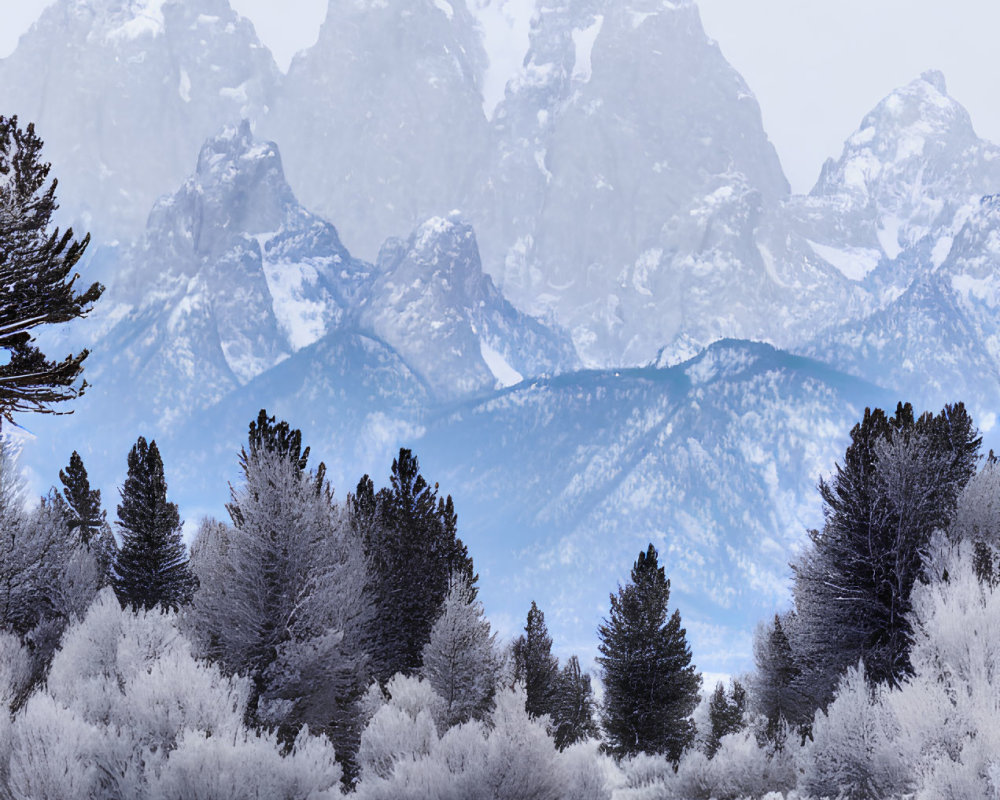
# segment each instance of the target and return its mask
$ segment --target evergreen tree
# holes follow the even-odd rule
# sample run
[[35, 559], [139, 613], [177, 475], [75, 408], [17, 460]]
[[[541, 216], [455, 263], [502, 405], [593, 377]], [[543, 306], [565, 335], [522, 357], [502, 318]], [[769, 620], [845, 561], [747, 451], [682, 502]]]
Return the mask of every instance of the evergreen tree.
[[376, 677], [383, 683], [396, 672], [411, 674], [420, 667], [422, 649], [429, 639], [431, 628], [438, 616], [453, 572], [465, 576], [474, 596], [477, 577], [465, 546], [457, 536], [457, 518], [451, 498], [439, 498], [437, 485], [432, 486], [420, 475], [418, 458], [404, 447], [392, 464], [390, 486], [375, 493], [371, 479], [365, 474], [350, 502], [353, 525], [363, 542], [371, 573], [371, 591], [376, 605], [376, 619], [370, 633], [370, 643]]
[[757, 632], [754, 643], [756, 671], [752, 678], [751, 688], [754, 710], [765, 718], [766, 722], [764, 733], [769, 740], [776, 741], [782, 728], [782, 722], [795, 726], [807, 725], [811, 709], [804, 703], [796, 688], [800, 675], [781, 617], [776, 614], [772, 625], [762, 626]]
[[69, 512], [68, 528], [76, 532], [82, 544], [89, 545], [92, 539], [100, 536], [106, 524], [106, 514], [101, 507], [101, 490], [92, 490], [86, 470], [78, 452], [74, 451], [71, 456], [69, 464], [66, 469], [59, 472], [59, 479], [63, 485], [62, 496]]
[[239, 456], [244, 479], [232, 489], [228, 505], [232, 526], [209, 520], [203, 523], [192, 547], [192, 567], [200, 583], [188, 615], [201, 653], [217, 661], [226, 672], [249, 678], [252, 690], [247, 706], [247, 722], [274, 727], [288, 745], [305, 725], [314, 733], [325, 733], [334, 741], [338, 757], [351, 775], [360, 732], [355, 705], [369, 679], [363, 635], [370, 618], [365, 561], [360, 542], [353, 536], [343, 510], [332, 501], [332, 490], [320, 471], [307, 470], [308, 448], [302, 449], [300, 432], [262, 412], [250, 426], [249, 441]]
[[734, 680], [731, 690], [727, 693], [722, 681], [718, 683], [709, 701], [709, 714], [710, 730], [706, 742], [706, 755], [711, 759], [716, 753], [724, 736], [741, 731], [744, 727], [744, 715], [747, 709], [747, 694], [745, 688], [738, 680]]
[[515, 679], [524, 682], [526, 697], [526, 711], [533, 716], [552, 715], [554, 711], [559, 678], [558, 660], [551, 654], [552, 640], [545, 625], [544, 615], [533, 600], [527, 616], [525, 631], [515, 642], [513, 648]]
[[698, 703], [699, 681], [678, 610], [668, 617], [669, 582], [657, 561], [657, 552], [651, 543], [647, 551], [640, 554], [632, 569], [631, 582], [610, 596], [610, 615], [599, 628], [601, 656], [597, 660], [602, 667], [605, 692], [603, 726], [609, 748], [616, 757], [627, 757], [638, 753], [663, 754], [676, 763], [693, 738], [694, 728], [691, 715]]
[[456, 573], [443, 603], [441, 613], [431, 630], [429, 642], [423, 648], [421, 673], [445, 705], [438, 725], [441, 730], [475, 719], [482, 719], [487, 715], [494, 693], [499, 662], [495, 650], [495, 634], [491, 634], [489, 622], [485, 619], [482, 604], [474, 598], [472, 588], [465, 576]]
[[582, 672], [577, 656], [573, 655], [568, 660], [559, 674], [552, 717], [555, 742], [558, 749], [563, 750], [571, 745], [588, 738], [598, 738], [599, 732], [595, 719], [595, 706], [590, 675]]
[[77, 383], [87, 351], [50, 361], [34, 342], [32, 331], [40, 325], [63, 323], [87, 314], [104, 289], [97, 282], [78, 294], [74, 270], [89, 243], [89, 235], [77, 242], [71, 229], [60, 235], [58, 228], [50, 231], [51, 218], [57, 207], [55, 199], [56, 181], [48, 182], [50, 165], [41, 160], [42, 143], [31, 124], [21, 129], [16, 117], [0, 117], [0, 286], [5, 287], [0, 299], [0, 349], [9, 352], [9, 359], [0, 366], [0, 422], [13, 419], [14, 412], [55, 413], [50, 405], [80, 396], [87, 382]]
[[819, 484], [826, 511], [824, 529], [811, 533], [812, 545], [794, 567], [797, 634], [794, 650], [801, 655], [798, 687], [814, 709], [828, 704], [840, 675], [862, 658], [870, 681], [896, 684], [910, 673], [909, 650], [912, 634], [909, 620], [910, 592], [923, 571], [922, 558], [934, 530], [947, 527], [955, 511], [958, 496], [975, 471], [981, 441], [963, 405], [946, 406], [938, 416], [926, 413], [915, 419], [911, 405], [899, 403], [893, 416], [867, 408], [862, 422], [854, 427], [842, 467], [838, 465], [832, 481]]
[[123, 545], [116, 555], [113, 569], [112, 584], [121, 605], [149, 610], [158, 604], [166, 609], [176, 609], [190, 600], [195, 587], [181, 535], [181, 525], [176, 504], [168, 502], [162, 460], [155, 442], [139, 437], [128, 456], [128, 473], [117, 511]]

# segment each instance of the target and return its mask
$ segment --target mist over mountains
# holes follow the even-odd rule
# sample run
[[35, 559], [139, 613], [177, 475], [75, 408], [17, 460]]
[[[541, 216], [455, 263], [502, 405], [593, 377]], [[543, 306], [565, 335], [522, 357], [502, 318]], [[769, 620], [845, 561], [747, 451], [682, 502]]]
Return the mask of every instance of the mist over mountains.
[[89, 270], [109, 287], [91, 318], [50, 335], [74, 349], [89, 345], [88, 390], [71, 418], [31, 419], [23, 459], [44, 487], [77, 448], [109, 499], [137, 434], [160, 442], [172, 494], [192, 522], [202, 512], [220, 514], [247, 425], [262, 406], [300, 428], [343, 497], [365, 471], [382, 480], [399, 445], [413, 447], [429, 476], [455, 497], [462, 534], [482, 574], [486, 610], [512, 633], [532, 598], [547, 611], [557, 647], [589, 656], [608, 593], [649, 540], [658, 546], [702, 670], [731, 673], [747, 666], [753, 622], [782, 602], [792, 553], [821, 518], [815, 481], [830, 472], [864, 406], [906, 399], [931, 409], [962, 398], [983, 430], [992, 428], [1000, 384], [998, 302], [1000, 148], [979, 138], [939, 73], [926, 73], [888, 96], [866, 116], [807, 196], [791, 194], [751, 90], [705, 34], [694, 2], [584, 0], [538, 4], [525, 63], [488, 119], [481, 91], [488, 62], [475, 16], [463, 0], [333, 0], [318, 41], [281, 74], [252, 27], [221, 0], [56, 0], [0, 67], [0, 112], [35, 122], [57, 177], [64, 220], [94, 233]]

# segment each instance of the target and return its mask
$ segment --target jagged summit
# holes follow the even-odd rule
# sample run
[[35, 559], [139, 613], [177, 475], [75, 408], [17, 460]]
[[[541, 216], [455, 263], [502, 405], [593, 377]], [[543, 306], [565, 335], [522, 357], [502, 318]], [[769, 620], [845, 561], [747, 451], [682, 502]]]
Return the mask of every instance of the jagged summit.
[[891, 93], [865, 116], [859, 128], [847, 141], [839, 159], [826, 162], [810, 197], [828, 205], [828, 216], [840, 216], [836, 231], [825, 233], [826, 240], [854, 238], [854, 244], [879, 247], [890, 260], [927, 238], [926, 249], [936, 265], [947, 255], [948, 242], [940, 243], [943, 237], [952, 237], [957, 231], [953, 225], [961, 209], [976, 205], [980, 197], [1000, 188], [1000, 147], [977, 137], [967, 110], [948, 94], [942, 73], [929, 72]]
[[406, 241], [391, 238], [382, 246], [376, 266], [377, 274], [368, 303], [361, 316], [362, 325], [394, 347], [442, 400], [480, 393], [519, 382], [523, 377], [568, 370], [577, 364], [570, 340], [517, 311], [495, 287], [490, 277], [483, 273], [474, 231], [456, 211], [448, 216], [431, 218], [420, 225]]
[[63, 218], [89, 230], [100, 239], [131, 238], [142, 232], [147, 212], [158, 197], [173, 190], [185, 178], [203, 142], [224, 123], [265, 116], [278, 88], [279, 73], [269, 52], [260, 43], [250, 22], [238, 16], [224, 0], [56, 0], [23, 37], [13, 55], [0, 61], [0, 109], [35, 123], [59, 181]]
[[789, 190], [776, 154], [763, 129], [760, 111], [751, 91], [704, 32], [696, 4], [636, 2], [584, 2], [544, 4], [534, 22], [523, 72], [512, 82], [494, 120], [494, 153], [478, 184], [483, 190], [474, 204], [473, 218], [485, 255], [486, 267], [516, 304], [534, 313], [550, 313], [573, 333], [574, 343], [588, 366], [648, 362], [675, 331], [674, 286], [690, 284], [691, 271], [681, 262], [693, 254], [677, 241], [678, 229], [686, 235], [691, 222], [719, 212], [716, 241], [729, 230], [736, 239], [752, 230], [750, 218], [737, 219], [744, 210], [778, 202]]

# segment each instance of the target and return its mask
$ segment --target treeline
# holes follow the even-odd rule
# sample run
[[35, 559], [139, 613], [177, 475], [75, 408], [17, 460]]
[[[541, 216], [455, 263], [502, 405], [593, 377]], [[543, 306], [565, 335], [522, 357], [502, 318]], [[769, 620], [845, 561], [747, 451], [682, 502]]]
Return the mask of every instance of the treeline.
[[500, 644], [483, 614], [473, 559], [459, 537], [455, 504], [422, 476], [416, 456], [401, 449], [383, 489], [365, 475], [343, 502], [336, 502], [322, 464], [312, 466], [298, 431], [261, 411], [239, 455], [240, 479], [230, 490], [227, 521], [203, 520], [188, 553], [155, 442], [139, 439], [131, 451], [115, 522], [117, 540], [76, 453], [53, 490], [30, 512], [8, 447], [0, 447], [0, 703], [0, 797], [166, 798], [316, 797], [403, 798], [617, 798], [621, 800], [740, 798], [984, 798], [1000, 789], [1000, 729], [994, 714], [1000, 703], [1000, 466], [980, 456], [980, 438], [962, 404], [919, 416], [901, 403], [893, 414], [867, 410], [832, 478], [820, 484], [826, 520], [793, 565], [793, 607], [757, 630], [754, 672], [703, 693], [678, 611], [669, 609], [669, 582], [652, 546], [639, 554], [628, 581], [610, 596], [610, 612], [598, 630], [603, 701], [598, 703], [576, 656], [559, 665], [542, 611], [532, 602], [521, 637]]

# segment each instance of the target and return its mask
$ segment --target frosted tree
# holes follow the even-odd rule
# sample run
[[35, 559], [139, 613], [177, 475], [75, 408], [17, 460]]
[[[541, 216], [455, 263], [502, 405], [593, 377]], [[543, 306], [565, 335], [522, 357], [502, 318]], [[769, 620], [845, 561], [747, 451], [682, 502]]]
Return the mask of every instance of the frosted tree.
[[467, 577], [461, 574], [454, 574], [439, 616], [431, 630], [429, 642], [424, 646], [420, 673], [444, 702], [438, 726], [443, 730], [471, 719], [481, 719], [488, 712], [497, 681], [498, 661], [495, 645], [495, 634], [491, 634], [489, 622], [485, 619], [482, 604], [476, 599]]
[[32, 696], [13, 722], [6, 758], [6, 788], [13, 797], [51, 798], [90, 797], [216, 799], [222, 797], [275, 796], [299, 800], [339, 796], [340, 771], [328, 741], [302, 733], [286, 755], [274, 734], [251, 732], [242, 725], [250, 688], [243, 678], [224, 676], [217, 668], [195, 660], [172, 612], [123, 609], [109, 588], [101, 592], [83, 619], [69, 628], [53, 660], [45, 688]]
[[694, 736], [694, 727], [690, 717], [698, 702], [699, 679], [694, 667], [679, 612], [668, 614], [669, 582], [658, 563], [656, 549], [651, 544], [633, 565], [630, 583], [610, 596], [610, 614], [599, 629], [601, 656], [597, 659], [602, 668], [605, 693], [603, 727], [610, 750], [618, 757], [644, 752], [664, 754], [675, 763]]
[[963, 405], [947, 406], [936, 416], [927, 413], [915, 419], [911, 406], [900, 404], [891, 418], [879, 409], [866, 411], [863, 421], [852, 430], [850, 446], [831, 481], [820, 486], [825, 506], [824, 529], [812, 534], [812, 545], [795, 565], [796, 652], [802, 673], [796, 684], [813, 707], [824, 707], [831, 697], [839, 675], [862, 657], [870, 680], [897, 682], [909, 673], [909, 597], [915, 582], [923, 571], [922, 556], [935, 529], [948, 527], [960, 493], [973, 474], [981, 442]]
[[118, 525], [122, 539], [121, 549], [115, 554], [111, 583], [121, 603], [136, 608], [150, 609], [157, 605], [174, 610], [190, 601], [196, 584], [188, 563], [177, 506], [167, 500], [167, 487], [162, 460], [156, 442], [139, 437], [128, 456], [128, 472], [117, 511]]
[[807, 724], [810, 718], [810, 704], [802, 698], [797, 687], [801, 673], [785, 630], [794, 620], [790, 614], [780, 616], [776, 614], [772, 623], [760, 626], [755, 634], [754, 643], [755, 671], [750, 679], [750, 703], [755, 713], [760, 715], [764, 722], [764, 736], [773, 741], [780, 741], [779, 735], [784, 729], [785, 723], [795, 726]]
[[915, 796], [920, 799], [972, 800], [1000, 795], [1000, 732], [996, 716], [1000, 703], [1000, 589], [993, 582], [983, 582], [977, 572], [974, 550], [967, 541], [956, 544], [946, 556], [943, 567], [948, 579], [919, 585], [914, 591], [913, 612], [914, 641], [911, 656], [915, 675], [888, 698], [903, 733], [900, 749], [914, 765], [919, 782]]
[[723, 683], [718, 682], [709, 700], [709, 730], [705, 745], [706, 755], [710, 758], [714, 757], [724, 736], [737, 733], [745, 727], [744, 715], [747, 710], [747, 697], [745, 689], [740, 681], [734, 680], [728, 693]]
[[193, 568], [200, 582], [189, 617], [203, 653], [219, 661], [227, 672], [249, 676], [254, 688], [249, 717], [262, 723], [278, 726], [289, 742], [304, 724], [316, 732], [329, 732], [345, 759], [357, 748], [354, 703], [364, 689], [366, 672], [364, 634], [371, 615], [366, 593], [367, 573], [363, 552], [321, 472], [306, 470], [307, 451], [301, 451], [299, 433], [265, 415], [252, 427], [249, 442], [240, 457], [244, 481], [232, 489], [228, 508], [233, 524], [203, 522], [193, 548]]
[[94, 554], [69, 534], [64, 513], [55, 494], [44, 499], [34, 511], [26, 511], [24, 505], [24, 486], [10, 444], [0, 442], [0, 627], [21, 637], [33, 654], [36, 679], [40, 677], [58, 642], [59, 637], [72, 616], [83, 612], [92, 600], [101, 582], [101, 569]]

